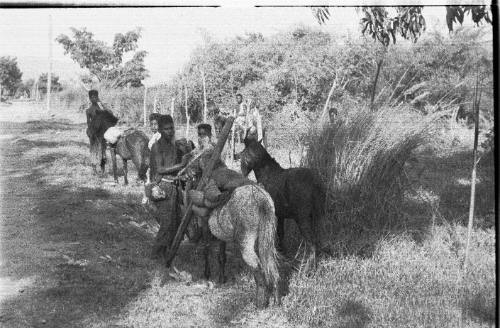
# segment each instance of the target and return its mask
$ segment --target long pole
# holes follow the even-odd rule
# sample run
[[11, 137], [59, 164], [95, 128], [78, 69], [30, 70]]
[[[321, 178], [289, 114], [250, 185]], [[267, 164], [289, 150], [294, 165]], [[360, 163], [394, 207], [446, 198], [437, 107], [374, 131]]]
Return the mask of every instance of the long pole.
[[207, 103], [206, 90], [205, 77], [204, 72], [205, 71], [201, 70], [202, 79], [203, 87], [204, 105], [203, 119], [203, 123], [206, 123], [207, 115]]
[[[218, 140], [207, 166], [202, 175], [202, 177], [196, 189], [199, 191], [203, 189], [210, 177], [215, 164], [220, 155], [228, 137], [234, 120], [234, 117], [229, 116], [221, 132], [221, 136]], [[169, 249], [165, 254], [165, 260], [167, 268], [170, 266], [176, 254], [185, 231], [191, 219], [191, 213], [193, 202], [190, 200], [175, 236]]]
[[189, 125], [190, 117], [188, 111], [188, 102], [187, 87], [188, 86], [184, 85], [185, 101], [185, 106], [186, 124], [186, 128], [185, 137], [187, 141], [189, 138]]
[[[230, 160], [233, 161], [234, 161], [235, 146], [235, 128], [233, 124], [232, 127], [231, 132], [230, 149]], [[232, 97], [233, 102], [234, 100], [234, 79], [232, 71], [231, 70], [230, 77], [231, 91]], [[236, 114], [237, 116], [236, 110], [233, 110], [233, 115], [236, 119]]]
[[479, 132], [479, 106], [481, 94], [480, 90], [478, 98], [479, 80], [479, 74], [477, 77], [475, 90], [474, 93], [473, 108], [475, 116], [475, 131], [474, 136], [473, 159], [473, 165], [471, 177], [471, 192], [469, 212], [468, 231], [465, 251], [464, 266], [463, 264], [464, 278], [466, 274], [469, 256], [470, 241], [472, 236], [473, 220], [474, 216], [475, 200], [476, 174], [476, 169], [478, 160], [477, 157], [478, 136]]
[[147, 99], [147, 88], [145, 85], [144, 89], [144, 93], [143, 108], [143, 120], [144, 126], [147, 126]]
[[157, 108], [157, 94], [156, 92], [154, 98], [153, 111], [154, 113], [158, 113]]
[[170, 110], [170, 114], [172, 118], [173, 120], [174, 118], [174, 112], [175, 98], [173, 97], [172, 96]]
[[52, 18], [50, 14], [49, 17], [49, 32], [48, 36], [49, 54], [49, 63], [47, 79], [47, 112], [51, 111], [50, 110], [51, 89], [52, 68]]

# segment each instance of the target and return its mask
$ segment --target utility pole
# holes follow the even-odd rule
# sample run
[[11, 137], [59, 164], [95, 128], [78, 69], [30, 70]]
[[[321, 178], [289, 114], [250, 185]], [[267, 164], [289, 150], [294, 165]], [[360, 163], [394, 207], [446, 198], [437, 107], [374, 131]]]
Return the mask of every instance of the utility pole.
[[145, 84], [144, 88], [144, 92], [143, 109], [143, 120], [144, 126], [147, 126], [147, 87]]
[[48, 36], [49, 46], [49, 63], [47, 79], [47, 112], [51, 111], [50, 110], [51, 87], [52, 69], [52, 18], [50, 14], [49, 17], [49, 32]]
[[204, 71], [203, 68], [201, 71], [203, 87], [204, 104], [203, 119], [203, 123], [206, 123], [207, 115], [207, 105], [206, 88]]
[[185, 102], [185, 106], [186, 124], [186, 128], [185, 137], [187, 141], [189, 138], [189, 124], [190, 118], [188, 110], [188, 97], [187, 88], [186, 84], [184, 84]]

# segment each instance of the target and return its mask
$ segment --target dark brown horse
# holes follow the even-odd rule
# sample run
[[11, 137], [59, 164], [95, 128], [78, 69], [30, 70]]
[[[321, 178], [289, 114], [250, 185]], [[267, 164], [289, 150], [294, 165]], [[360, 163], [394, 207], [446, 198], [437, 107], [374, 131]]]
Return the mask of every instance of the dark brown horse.
[[309, 168], [294, 168], [284, 169], [269, 154], [259, 141], [246, 137], [244, 140], [245, 148], [241, 153], [241, 172], [246, 176], [253, 170], [257, 180], [269, 193], [274, 201], [278, 223], [277, 228], [278, 244], [283, 251], [284, 225], [284, 219], [293, 219], [297, 224], [301, 233], [306, 241], [306, 245], [311, 249], [315, 256], [319, 250], [319, 241], [317, 227], [323, 214], [326, 195], [324, 186], [317, 175]]
[[[123, 159], [124, 179], [124, 183], [128, 185], [128, 168], [127, 161], [132, 160], [138, 172], [138, 180], [146, 181], [146, 175], [149, 165], [149, 160], [148, 137], [142, 132], [134, 129], [130, 129], [123, 134], [114, 145], [110, 146], [113, 171], [114, 181], [118, 183], [116, 160], [116, 153]], [[106, 146], [106, 141], [104, 137], [105, 132], [110, 128], [116, 125], [118, 119], [111, 111], [105, 110], [96, 110], [95, 116], [91, 120], [87, 131], [90, 141], [91, 154], [97, 158], [100, 163], [101, 171], [103, 174], [105, 170], [106, 158], [105, 152]]]
[[149, 150], [148, 145], [149, 139], [143, 132], [135, 129], [131, 129], [124, 132], [122, 136], [118, 140], [115, 145], [110, 145], [110, 149], [113, 168], [113, 174], [115, 182], [118, 183], [116, 159], [116, 153], [122, 158], [124, 174], [124, 184], [128, 185], [128, 180], [127, 176], [128, 172], [127, 160], [132, 160], [138, 172], [138, 180], [145, 182], [147, 178], [146, 174], [149, 167]]

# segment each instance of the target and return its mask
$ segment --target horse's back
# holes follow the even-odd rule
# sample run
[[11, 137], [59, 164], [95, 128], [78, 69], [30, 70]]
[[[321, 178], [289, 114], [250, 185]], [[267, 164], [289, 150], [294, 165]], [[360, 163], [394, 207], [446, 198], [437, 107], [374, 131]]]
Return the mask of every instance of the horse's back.
[[264, 212], [271, 211], [274, 215], [274, 204], [272, 198], [266, 190], [257, 184], [249, 184], [236, 188], [233, 192], [228, 202], [221, 206], [214, 209], [211, 214], [209, 220], [209, 226], [213, 235], [222, 240], [226, 241], [230, 241], [234, 240], [235, 236], [246, 231], [253, 231], [257, 229], [258, 223]]
[[142, 131], [135, 129], [129, 129], [122, 134], [117, 143], [117, 152], [122, 158], [127, 160], [132, 159], [134, 156], [139, 157], [144, 157], [145, 160], [149, 161], [149, 152], [148, 143], [149, 139], [147, 137]]

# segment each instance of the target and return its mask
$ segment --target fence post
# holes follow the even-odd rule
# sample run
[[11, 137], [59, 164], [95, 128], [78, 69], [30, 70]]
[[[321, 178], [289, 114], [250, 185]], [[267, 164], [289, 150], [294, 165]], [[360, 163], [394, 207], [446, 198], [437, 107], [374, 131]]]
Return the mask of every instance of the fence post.
[[207, 103], [206, 90], [205, 77], [204, 72], [205, 71], [201, 70], [202, 78], [203, 87], [204, 105], [203, 119], [203, 123], [206, 123], [207, 115]]
[[147, 99], [146, 101], [147, 93], [147, 88], [148, 87], [144, 86], [144, 93], [143, 110], [143, 114], [144, 118], [143, 120], [144, 126], [147, 126]]
[[[471, 191], [469, 212], [468, 229], [463, 269], [464, 273], [464, 278], [467, 272], [467, 268], [469, 257], [469, 251], [472, 234], [475, 203], [476, 177], [476, 169], [478, 161], [477, 146], [478, 148], [479, 122], [479, 105], [480, 103], [482, 83], [479, 86], [479, 73], [478, 73], [474, 92], [473, 109], [475, 117], [475, 130], [474, 135], [473, 158], [473, 165], [471, 177]], [[479, 90], [479, 96], [478, 93], [478, 88]]]
[[49, 32], [48, 36], [49, 46], [49, 64], [47, 78], [47, 93], [46, 91], [47, 99], [47, 112], [51, 111], [50, 110], [51, 87], [52, 71], [52, 17], [53, 16], [49, 15]]
[[157, 91], [154, 96], [153, 112], [156, 113], [158, 113], [157, 106]]
[[186, 123], [186, 128], [185, 137], [187, 141], [189, 138], [189, 125], [190, 117], [188, 111], [188, 100], [187, 91], [187, 87], [188, 86], [184, 85], [185, 97], [185, 105]]

